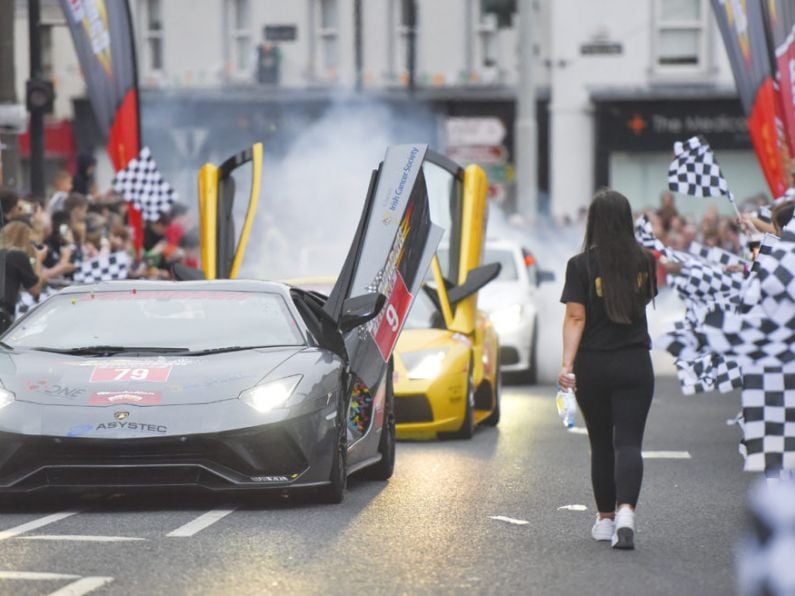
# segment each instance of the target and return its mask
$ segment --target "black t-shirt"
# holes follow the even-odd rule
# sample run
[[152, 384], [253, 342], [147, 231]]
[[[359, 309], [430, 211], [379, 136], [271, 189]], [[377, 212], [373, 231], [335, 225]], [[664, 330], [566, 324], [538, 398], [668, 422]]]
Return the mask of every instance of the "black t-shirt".
[[30, 259], [24, 251], [18, 250], [10, 250], [6, 251], [0, 251], [0, 257], [5, 256], [5, 286], [1, 304], [9, 313], [14, 313], [17, 302], [19, 298], [20, 288], [28, 289], [37, 284], [39, 280], [31, 264]]
[[[606, 351], [640, 347], [650, 350], [651, 342], [648, 332], [647, 321], [644, 308], [640, 317], [628, 324], [615, 323], [609, 319], [604, 303], [602, 288], [602, 282], [598, 260], [593, 250], [573, 256], [568, 262], [565, 283], [561, 298], [562, 303], [574, 302], [584, 305], [586, 309], [586, 322], [578, 350], [593, 351]], [[649, 269], [638, 273], [642, 275], [648, 271], [654, 273], [654, 256], [647, 252], [650, 263]], [[651, 274], [653, 294], [657, 293], [656, 281]]]

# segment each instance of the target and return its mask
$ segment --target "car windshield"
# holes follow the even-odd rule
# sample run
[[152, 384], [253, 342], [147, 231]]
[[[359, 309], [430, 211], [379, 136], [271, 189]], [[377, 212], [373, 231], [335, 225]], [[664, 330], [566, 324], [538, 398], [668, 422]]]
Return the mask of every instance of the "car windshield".
[[441, 315], [436, 308], [433, 302], [424, 291], [420, 291], [415, 298], [410, 312], [406, 320], [404, 327], [407, 329], [425, 329], [432, 328], [440, 322]]
[[282, 297], [276, 293], [229, 291], [199, 291], [130, 290], [56, 295], [36, 309], [3, 337], [3, 342], [13, 347], [24, 347], [54, 350], [71, 350], [94, 346], [111, 346], [115, 348], [176, 349], [198, 351], [260, 346], [303, 345], [304, 340], [295, 320]]
[[[488, 264], [498, 262], [501, 264], [500, 275], [495, 279], [509, 281], [514, 281], [518, 279], [518, 275], [513, 252], [511, 250], [499, 249], [491, 249], [487, 247], [484, 252], [481, 264]], [[448, 274], [447, 262], [449, 253], [447, 249], [440, 249], [436, 252], [439, 258], [443, 276], [449, 279]], [[427, 279], [432, 279], [430, 271]]]
[[492, 249], [486, 246], [482, 262], [484, 264], [497, 262], [501, 264], [501, 270], [497, 280], [513, 281], [518, 279], [516, 264], [514, 254], [511, 250], [497, 249]]

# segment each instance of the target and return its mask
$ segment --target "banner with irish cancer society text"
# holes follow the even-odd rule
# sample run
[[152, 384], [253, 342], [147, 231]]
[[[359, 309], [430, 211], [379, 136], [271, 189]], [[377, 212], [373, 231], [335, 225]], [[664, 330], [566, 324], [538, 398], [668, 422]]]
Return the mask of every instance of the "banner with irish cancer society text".
[[782, 109], [774, 83], [761, 0], [712, 0], [714, 11], [729, 59], [742, 105], [748, 120], [750, 137], [762, 170], [773, 196], [781, 196], [790, 185], [789, 166], [782, 151], [786, 145], [783, 127]]
[[73, 40], [86, 84], [89, 98], [101, 132], [107, 141], [107, 149], [116, 172], [125, 167], [129, 161], [137, 156], [140, 150], [139, 113], [134, 38], [127, 0], [60, 0]]

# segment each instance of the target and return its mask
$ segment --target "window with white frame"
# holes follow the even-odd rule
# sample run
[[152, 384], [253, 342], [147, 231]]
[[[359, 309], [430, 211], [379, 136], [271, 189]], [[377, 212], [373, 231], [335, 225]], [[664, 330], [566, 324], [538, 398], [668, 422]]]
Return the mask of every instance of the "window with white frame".
[[151, 73], [162, 72], [164, 66], [163, 41], [162, 0], [143, 0], [140, 4], [139, 18], [142, 25], [144, 64], [145, 71]]
[[319, 6], [319, 26], [318, 30], [319, 44], [319, 48], [321, 56], [321, 65], [326, 74], [336, 74], [336, 70], [338, 66], [338, 0], [318, 0]]
[[707, 66], [709, 1], [705, 0], [655, 0], [654, 7], [653, 48], [654, 69], [659, 72], [694, 71], [703, 71]]
[[251, 61], [253, 53], [251, 26], [251, 9], [250, 0], [227, 0], [227, 37], [230, 50], [230, 65], [233, 71], [238, 74], [249, 74], [251, 67]]

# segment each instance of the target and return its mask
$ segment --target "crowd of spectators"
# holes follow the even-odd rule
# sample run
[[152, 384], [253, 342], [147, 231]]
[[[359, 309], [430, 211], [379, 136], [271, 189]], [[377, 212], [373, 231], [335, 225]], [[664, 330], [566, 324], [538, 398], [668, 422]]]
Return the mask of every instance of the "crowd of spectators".
[[10, 189], [0, 189], [0, 206], [4, 224], [0, 233], [0, 243], [5, 255], [4, 295], [0, 298], [0, 330], [6, 327], [12, 319], [21, 288], [36, 297], [44, 287], [58, 288], [69, 284], [83, 264], [116, 253], [126, 254], [127, 278], [169, 279], [171, 266], [177, 262], [194, 268], [199, 266], [199, 239], [189, 212], [184, 205], [177, 203], [157, 221], [145, 224], [143, 236], [143, 251], [134, 248], [133, 232], [128, 223], [128, 203], [114, 192], [98, 193], [94, 180], [95, 161], [89, 156], [81, 156], [75, 176], [64, 171], [58, 172], [52, 183], [54, 191], [47, 201], [41, 202]]

